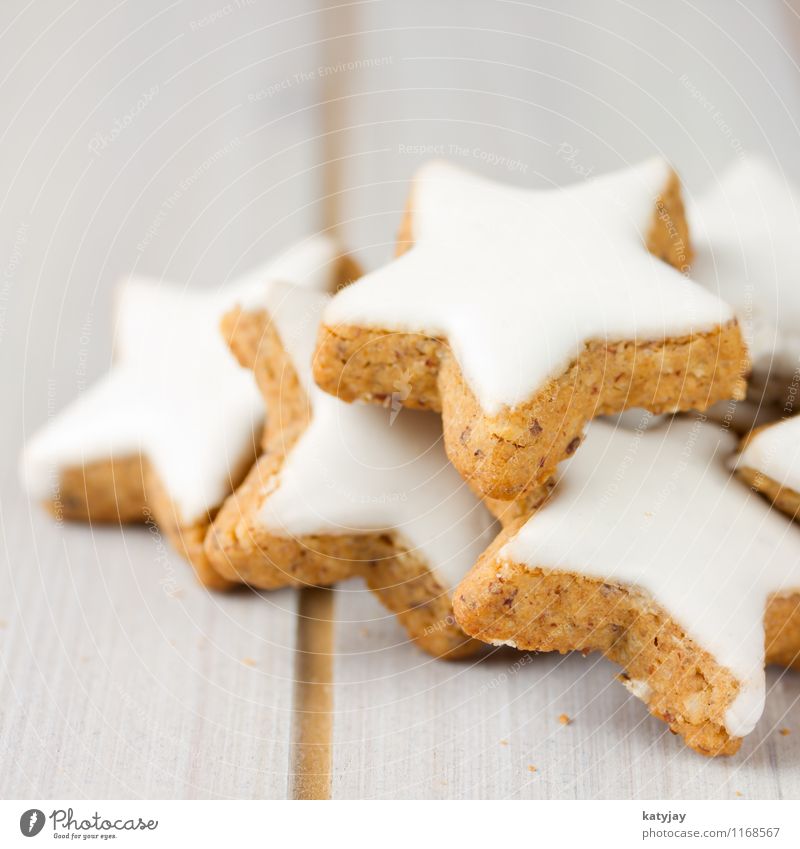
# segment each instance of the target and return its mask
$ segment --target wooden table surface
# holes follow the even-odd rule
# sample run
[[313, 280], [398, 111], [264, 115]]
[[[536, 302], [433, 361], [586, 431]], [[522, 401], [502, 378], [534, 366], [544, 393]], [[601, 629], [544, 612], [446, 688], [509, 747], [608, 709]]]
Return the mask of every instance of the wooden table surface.
[[[707, 760], [691, 752], [615, 680], [616, 668], [602, 659], [489, 651], [481, 658], [455, 663], [434, 661], [406, 642], [404, 632], [357, 580], [332, 591], [210, 594], [195, 583], [190, 569], [149, 530], [59, 526], [27, 503], [7, 477], [2, 500], [3, 563], [0, 608], [3, 671], [0, 680], [0, 796], [39, 798], [174, 797], [279, 798], [327, 788], [334, 798], [713, 798], [797, 798], [800, 793], [800, 674], [771, 671], [766, 713], [736, 758]], [[330, 715], [307, 717], [309, 671], [330, 668], [332, 683], [312, 705]], [[317, 617], [331, 609], [332, 625], [297, 617], [300, 606]], [[310, 658], [301, 649], [320, 652]]]
[[[8, 797], [282, 798], [307, 795], [361, 798], [798, 798], [800, 793], [800, 674], [770, 670], [766, 714], [735, 758], [706, 760], [690, 752], [615, 681], [616, 669], [603, 659], [493, 651], [461, 663], [435, 662], [408, 644], [398, 624], [356, 580], [329, 591], [210, 594], [196, 584], [188, 566], [151, 530], [59, 525], [23, 496], [15, 467], [25, 436], [107, 369], [111, 348], [110, 307], [116, 277], [135, 269], [200, 288], [214, 287], [295, 238], [335, 224], [368, 266], [388, 258], [411, 171], [438, 150], [492, 176], [530, 186], [575, 179], [561, 145], [570, 143], [581, 166], [603, 170], [660, 148], [682, 164], [691, 187], [711, 178], [733, 153], [732, 136], [796, 163], [798, 74], [787, 53], [784, 3], [764, 3], [758, 21], [745, 4], [703, 2], [622, 4], [554, 3], [363, 2], [320, 13], [314, 1], [240, 4], [220, 17], [217, 1], [109, 5], [84, 1], [44, 15], [38, 3], [7, 0], [0, 21], [0, 92], [6, 123], [0, 130], [0, 445], [0, 796]], [[723, 114], [733, 133], [724, 132], [689, 93], [686, 78]]]

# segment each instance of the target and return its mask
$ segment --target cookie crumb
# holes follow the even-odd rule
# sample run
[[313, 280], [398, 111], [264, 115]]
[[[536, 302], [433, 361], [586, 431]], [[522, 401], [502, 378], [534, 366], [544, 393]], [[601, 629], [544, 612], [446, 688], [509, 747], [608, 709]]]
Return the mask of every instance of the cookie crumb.
[[509, 742], [507, 739], [502, 739], [498, 742], [503, 746], [508, 746]]
[[737, 797], [742, 797], [743, 795], [743, 793], [737, 790], [738, 791], [735, 791]]
[[567, 725], [571, 724], [571, 720], [569, 716], [566, 714], [562, 713], [558, 718], [559, 722], [563, 725]]
[[790, 729], [784, 727], [779, 730], [780, 735], [786, 737], [784, 736], [789, 736], [791, 733]]
[[528, 765], [528, 771], [532, 773], [538, 772], [537, 771], [537, 767], [531, 764], [532, 765]]
[[257, 661], [250, 657], [246, 657], [241, 660], [242, 664], [249, 667], [254, 667], [257, 665]]

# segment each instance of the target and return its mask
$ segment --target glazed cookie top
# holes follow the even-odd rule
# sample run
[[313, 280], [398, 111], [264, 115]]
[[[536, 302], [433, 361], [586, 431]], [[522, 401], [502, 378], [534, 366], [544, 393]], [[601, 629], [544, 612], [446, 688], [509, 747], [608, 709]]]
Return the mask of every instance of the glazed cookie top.
[[800, 530], [730, 474], [725, 464], [735, 446], [735, 439], [720, 427], [697, 419], [680, 419], [632, 432], [598, 420], [590, 425], [583, 449], [563, 466], [552, 499], [503, 547], [498, 556], [508, 561], [586, 576], [642, 590], [672, 617], [699, 646], [709, 652], [721, 665], [730, 669], [742, 686], [726, 714], [725, 725], [731, 736], [742, 736], [751, 731], [763, 709], [765, 695], [764, 672], [764, 615], [769, 596], [800, 589]]
[[437, 160], [423, 167], [415, 178], [411, 195], [414, 246], [394, 262], [364, 277], [335, 297], [324, 314], [326, 326], [352, 325], [446, 337], [467, 381], [486, 413], [496, 413], [503, 405], [513, 407], [529, 399], [546, 380], [561, 373], [590, 340], [659, 340], [711, 329], [734, 318], [729, 306], [645, 250], [645, 239], [653, 220], [657, 199], [673, 173], [665, 161], [654, 158], [635, 167], [566, 188], [535, 192], [498, 184]]
[[706, 194], [687, 208], [696, 252], [691, 271], [692, 277], [731, 304], [737, 312], [755, 369], [790, 374], [800, 365], [800, 195], [786, 177], [764, 161], [757, 158], [737, 161]]
[[185, 524], [206, 519], [208, 511], [218, 506], [230, 490], [230, 477], [258, 441], [265, 410], [251, 373], [239, 367], [222, 338], [218, 327], [223, 314], [236, 304], [254, 305], [276, 279], [288, 279], [317, 290], [333, 288], [340, 252], [335, 242], [326, 237], [315, 237], [293, 247], [273, 261], [254, 270], [216, 292], [192, 292], [158, 281], [137, 277], [126, 280], [119, 289], [116, 306], [114, 364], [108, 373], [30, 439], [22, 457], [22, 477], [33, 498], [48, 499], [57, 494], [60, 472], [64, 469], [104, 460], [140, 454], [148, 458]]
[[777, 482], [780, 486], [800, 492], [800, 416], [796, 416], [775, 424], [763, 427], [749, 437], [742, 452], [737, 456], [735, 465], [739, 468], [745, 467], [753, 469]]
[[413, 549], [419, 552], [449, 590], [457, 584], [491, 540], [496, 530], [494, 521], [447, 460], [443, 446], [440, 419], [433, 414], [402, 409], [395, 417], [383, 408], [359, 403], [347, 404], [321, 391], [312, 381], [311, 368], [316, 332], [328, 297], [286, 284], [272, 286], [266, 307], [303, 386], [311, 406], [310, 424], [288, 454], [259, 513], [264, 527], [273, 533], [296, 536], [315, 535], [345, 535], [396, 531]]

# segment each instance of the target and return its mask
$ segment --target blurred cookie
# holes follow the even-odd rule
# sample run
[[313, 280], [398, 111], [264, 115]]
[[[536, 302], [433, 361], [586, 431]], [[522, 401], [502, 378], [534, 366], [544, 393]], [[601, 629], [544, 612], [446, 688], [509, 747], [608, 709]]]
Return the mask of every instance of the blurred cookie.
[[751, 486], [770, 500], [780, 509], [792, 518], [797, 519], [800, 508], [800, 417], [795, 417], [756, 429], [743, 440], [735, 465], [736, 473]]
[[135, 277], [120, 285], [116, 307], [114, 364], [108, 373], [30, 438], [22, 458], [22, 478], [29, 492], [60, 518], [96, 522], [156, 522], [175, 547], [192, 562], [201, 581], [216, 589], [230, 585], [206, 562], [202, 542], [209, 522], [224, 499], [243, 478], [257, 457], [265, 409], [251, 374], [239, 367], [220, 334], [219, 323], [224, 313], [237, 303], [245, 303], [277, 280], [289, 279], [314, 289], [333, 290], [348, 270], [334, 241], [321, 237], [304, 241], [272, 261], [215, 292], [191, 292], [158, 281]]
[[695, 249], [691, 272], [693, 278], [734, 307], [750, 351], [752, 370], [748, 398], [760, 406], [773, 404], [793, 406], [800, 382], [800, 212], [800, 192], [777, 168], [758, 158], [747, 158], [733, 163], [709, 190], [687, 207]]

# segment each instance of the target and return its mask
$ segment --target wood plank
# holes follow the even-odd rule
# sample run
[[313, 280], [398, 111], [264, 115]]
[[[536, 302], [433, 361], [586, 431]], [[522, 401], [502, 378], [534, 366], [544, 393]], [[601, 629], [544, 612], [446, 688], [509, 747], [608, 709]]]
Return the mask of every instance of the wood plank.
[[189, 566], [165, 546], [156, 533], [142, 528], [114, 529], [56, 525], [37, 508], [7, 494], [3, 499], [0, 607], [3, 673], [0, 683], [0, 753], [0, 794], [5, 798], [221, 797], [254, 798], [285, 796], [289, 751], [296, 606], [293, 592], [278, 592], [261, 599], [248, 591], [213, 596], [197, 584]]
[[[536, 656], [506, 650], [488, 651], [478, 659], [454, 663], [434, 661], [406, 641], [404, 632], [359, 582], [349, 582], [337, 592], [333, 797], [339, 799], [370, 798], [520, 798], [524, 799], [713, 798], [796, 798], [800, 791], [800, 726], [797, 721], [800, 673], [770, 671], [767, 712], [736, 758], [709, 760], [691, 752], [616, 681], [617, 668], [601, 658], [544, 654]], [[559, 719], [562, 713], [571, 719], [566, 726]], [[779, 733], [786, 727], [794, 732], [787, 737]]]

